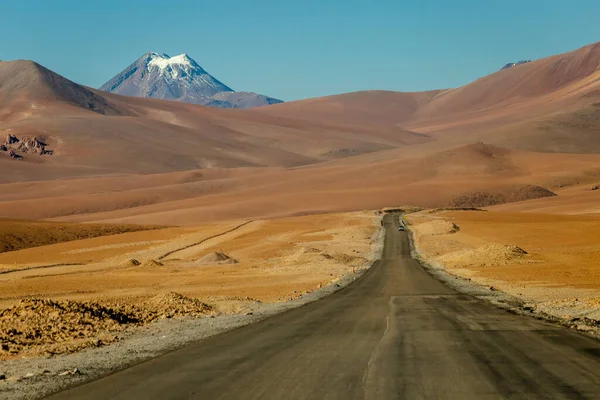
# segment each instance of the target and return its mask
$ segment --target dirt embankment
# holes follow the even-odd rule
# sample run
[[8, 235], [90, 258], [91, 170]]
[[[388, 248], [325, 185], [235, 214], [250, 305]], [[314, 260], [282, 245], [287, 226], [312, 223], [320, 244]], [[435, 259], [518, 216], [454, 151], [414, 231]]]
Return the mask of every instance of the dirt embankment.
[[456, 208], [473, 207], [484, 207], [501, 204], [517, 202], [528, 200], [557, 196], [554, 192], [542, 187], [534, 185], [508, 185], [501, 190], [481, 191], [474, 191], [462, 193], [454, 197], [451, 202], [451, 206]]
[[97, 224], [77, 224], [14, 220], [0, 219], [0, 253], [47, 245], [57, 243], [76, 240], [123, 233], [163, 228], [160, 226], [125, 225]]
[[425, 211], [407, 216], [411, 229], [416, 250], [425, 263], [435, 270], [443, 271], [493, 291], [501, 291], [519, 301], [519, 308], [583, 330], [600, 328], [600, 216], [558, 215], [519, 213], [464, 211]]

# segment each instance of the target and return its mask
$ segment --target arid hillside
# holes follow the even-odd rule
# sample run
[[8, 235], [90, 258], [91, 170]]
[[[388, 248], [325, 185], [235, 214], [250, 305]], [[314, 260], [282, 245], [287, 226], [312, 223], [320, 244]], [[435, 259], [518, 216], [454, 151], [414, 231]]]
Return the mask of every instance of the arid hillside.
[[593, 180], [593, 167], [600, 168], [600, 155], [584, 155], [524, 152], [478, 143], [423, 156], [417, 156], [352, 165], [332, 163], [293, 169], [260, 168], [240, 169], [214, 169], [144, 176], [132, 175], [79, 179], [54, 181], [1, 184], [0, 205], [4, 213], [20, 218], [51, 219], [76, 222], [105, 221], [124, 223], [179, 224], [189, 225], [202, 221], [236, 218], [268, 218], [308, 213], [334, 212], [338, 210], [374, 209], [393, 204], [417, 204], [429, 207], [456, 206], [484, 206], [550, 196], [572, 183]]
[[0, 253], [15, 251], [33, 247], [43, 246], [52, 244], [116, 234], [156, 229], [161, 227], [153, 227], [134, 225], [114, 225], [92, 224], [74, 224], [56, 223], [41, 221], [14, 220], [2, 219], [0, 218]]
[[463, 87], [453, 89], [416, 93], [406, 93], [379, 91], [361, 92], [281, 104], [256, 111], [265, 114], [301, 119], [310, 118], [321, 121], [333, 121], [359, 126], [400, 127], [410, 131], [424, 134], [437, 139], [428, 143], [439, 148], [478, 141], [532, 151], [587, 153], [600, 151], [600, 43], [596, 43], [571, 52], [554, 56], [499, 71], [479, 79]]
[[176, 102], [119, 96], [80, 86], [31, 61], [0, 62], [0, 167], [7, 172], [0, 176], [0, 213], [1, 217], [162, 224], [189, 224], [226, 218], [275, 217], [287, 215], [379, 208], [390, 204], [409, 203], [430, 207], [451, 206], [486, 206], [537, 198], [555, 197], [571, 185], [593, 184], [600, 170], [600, 43], [497, 72], [460, 88], [417, 93], [378, 91], [359, 92], [274, 105], [251, 110], [217, 109]]
[[[0, 182], [17, 182], [25, 180], [44, 180], [68, 177], [131, 173], [160, 173], [219, 167], [294, 167], [381, 150], [422, 143], [430, 139], [426, 136], [398, 128], [384, 131], [371, 128], [357, 128], [307, 120], [299, 121], [255, 114], [248, 118], [239, 110], [223, 110], [174, 102], [126, 97], [101, 92], [78, 85], [33, 62], [27, 61], [0, 62], [0, 142], [12, 135], [20, 141], [35, 137], [44, 142], [50, 152], [43, 155], [18, 152], [14, 158], [6, 151], [0, 152], [0, 164], [11, 169], [14, 173], [2, 175]], [[16, 158], [24, 162], [6, 164]]]

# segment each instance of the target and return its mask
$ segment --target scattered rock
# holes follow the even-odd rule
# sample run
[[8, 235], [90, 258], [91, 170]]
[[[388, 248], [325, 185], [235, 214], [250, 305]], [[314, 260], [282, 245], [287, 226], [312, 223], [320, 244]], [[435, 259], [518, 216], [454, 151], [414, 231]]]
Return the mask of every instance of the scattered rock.
[[418, 233], [420, 235], [430, 235], [434, 236], [439, 235], [452, 234], [457, 232], [461, 229], [457, 225], [451, 222], [440, 219], [437, 219], [424, 223], [419, 226]]
[[81, 375], [81, 372], [76, 368], [72, 369], [74, 370], [69, 370], [61, 372], [56, 375], [60, 376], [77, 375]]
[[593, 330], [594, 328], [588, 325], [583, 324], [579, 324], [575, 326], [578, 331], [588, 332]]
[[58, 301], [35, 299], [27, 299], [19, 302], [16, 306], [0, 311], [0, 341], [4, 342], [1, 353], [18, 354], [31, 348], [39, 346], [52, 353], [61, 353], [75, 351], [90, 345], [89, 339], [105, 332], [121, 330], [128, 325], [141, 323], [139, 316], [134, 313], [128, 313], [92, 302], [84, 303], [69, 301]]
[[19, 140], [15, 135], [9, 134], [8, 133], [7, 138], [5, 143], [8, 145], [10, 145], [15, 144], [19, 142]]
[[141, 263], [142, 267], [147, 268], [161, 267], [165, 265], [163, 263], [156, 260], [151, 259], [146, 261], [142, 264]]
[[26, 378], [30, 378], [34, 376], [34, 374], [32, 373], [28, 373], [23, 377]]
[[358, 256], [354, 256], [338, 252], [331, 255], [323, 252], [322, 256], [327, 259], [333, 260], [339, 263], [347, 265], [353, 265], [351, 264], [358, 265], [362, 264], [367, 261], [365, 258]]
[[213, 313], [214, 309], [207, 304], [202, 302], [198, 299], [187, 297], [175, 292], [168, 292], [170, 293], [160, 294], [150, 299], [144, 303], [144, 309], [149, 310], [151, 314], [147, 317], [151, 320], [165, 318], [188, 316], [200, 316]]
[[15, 159], [22, 159], [23, 157], [15, 152], [14, 150], [10, 149], [9, 148], [8, 155], [9, 157]]
[[468, 266], [475, 267], [505, 265], [511, 263], [518, 263], [527, 262], [526, 258], [528, 253], [524, 250], [517, 246], [511, 245], [503, 245], [495, 244], [493, 245], [488, 245], [473, 249], [469, 249], [461, 250], [443, 255], [437, 258], [437, 261], [446, 266], [451, 267], [461, 267]]
[[131, 259], [125, 262], [125, 266], [130, 267], [137, 266], [141, 265], [141, 262], [136, 259]]

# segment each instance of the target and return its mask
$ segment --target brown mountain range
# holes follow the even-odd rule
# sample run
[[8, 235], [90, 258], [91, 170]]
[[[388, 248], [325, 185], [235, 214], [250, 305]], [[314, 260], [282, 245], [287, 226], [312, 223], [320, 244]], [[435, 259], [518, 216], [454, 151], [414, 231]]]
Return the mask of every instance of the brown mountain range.
[[23, 158], [17, 159], [0, 149], [0, 216], [19, 218], [52, 218], [81, 221], [111, 220], [156, 223], [192, 223], [212, 219], [287, 215], [300, 213], [360, 209], [407, 203], [429, 206], [496, 204], [553, 195], [566, 187], [588, 184], [600, 179], [600, 42], [568, 53], [501, 70], [461, 88], [415, 93], [380, 91], [359, 92], [274, 105], [250, 110], [210, 108], [182, 103], [114, 95], [78, 85], [31, 61], [0, 62], [0, 143], [10, 136], [45, 144], [45, 152], [14, 153]]

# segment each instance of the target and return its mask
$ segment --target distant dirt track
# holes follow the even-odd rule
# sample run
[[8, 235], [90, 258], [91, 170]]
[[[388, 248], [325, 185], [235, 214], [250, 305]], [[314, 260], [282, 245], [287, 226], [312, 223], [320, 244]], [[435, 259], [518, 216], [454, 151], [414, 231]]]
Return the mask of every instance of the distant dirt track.
[[409, 255], [408, 239], [405, 232], [398, 232], [397, 218], [392, 214], [385, 216], [386, 237], [384, 255], [360, 280], [329, 297], [257, 323], [225, 333], [95, 381], [55, 395], [52, 399], [385, 399], [491, 399], [514, 398], [591, 399], [600, 397], [600, 343], [571, 331], [534, 319], [513, 315], [466, 295], [459, 294], [431, 277]]
[[250, 224], [254, 220], [250, 220], [240, 224], [231, 229], [208, 237], [198, 242], [193, 243], [177, 249], [168, 252], [160, 256], [158, 259], [162, 260], [171, 255], [180, 251], [182, 251], [201, 244], [211, 239], [225, 235], [239, 229], [244, 226]]
[[4, 270], [0, 270], [0, 275], [4, 274], [8, 274], [10, 273], [26, 271], [38, 269], [44, 269], [63, 266], [73, 266], [84, 265], [84, 263], [56, 263], [58, 264], [53, 264], [37, 266], [26, 267], [24, 268], [19, 268]]

